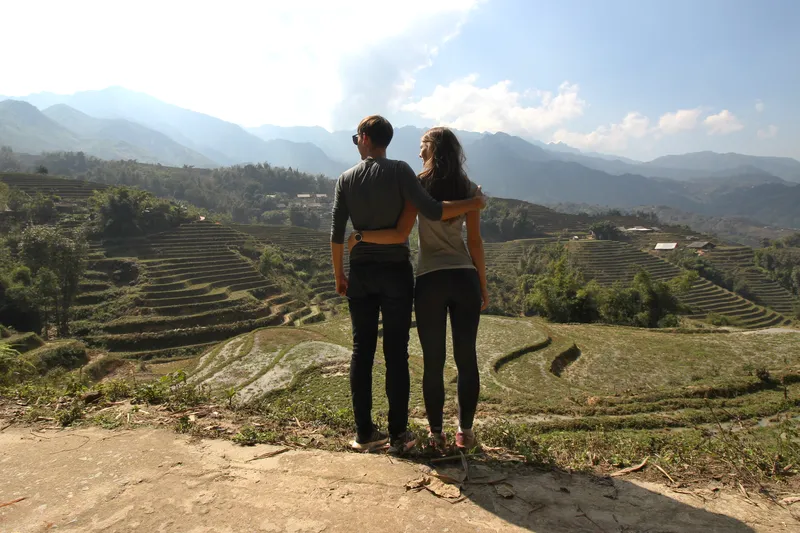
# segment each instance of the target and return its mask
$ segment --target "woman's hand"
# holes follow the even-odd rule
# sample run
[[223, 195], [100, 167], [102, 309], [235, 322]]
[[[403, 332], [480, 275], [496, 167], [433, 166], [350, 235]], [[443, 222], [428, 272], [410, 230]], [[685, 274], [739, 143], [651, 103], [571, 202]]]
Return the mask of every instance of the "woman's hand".
[[487, 309], [489, 304], [489, 296], [488, 289], [486, 286], [482, 286], [481, 289], [481, 301], [482, 299], [481, 311], [483, 311]]
[[353, 248], [357, 243], [356, 239], [355, 238], [355, 232], [353, 232], [349, 235], [347, 243], [348, 247], [348, 253], [352, 253], [351, 252]]

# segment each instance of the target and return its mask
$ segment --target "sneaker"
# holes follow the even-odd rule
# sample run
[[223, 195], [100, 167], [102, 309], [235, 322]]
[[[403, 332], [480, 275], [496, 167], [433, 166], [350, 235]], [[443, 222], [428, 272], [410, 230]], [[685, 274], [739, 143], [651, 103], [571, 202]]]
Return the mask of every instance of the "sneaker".
[[473, 430], [462, 430], [458, 429], [460, 430], [456, 434], [456, 445], [459, 449], [464, 450], [470, 450], [476, 447], [476, 438]]
[[397, 455], [403, 455], [413, 448], [417, 442], [416, 436], [410, 431], [406, 431], [393, 439], [389, 448], [389, 453]]
[[381, 432], [377, 428], [373, 428], [372, 434], [368, 438], [363, 440], [358, 437], [353, 441], [351, 443], [351, 447], [355, 450], [363, 452], [367, 452], [372, 451], [385, 445], [389, 442], [389, 438], [388, 434]]
[[429, 447], [437, 450], [438, 451], [444, 451], [447, 445], [445, 432], [441, 431], [437, 433], [431, 432], [429, 429], [428, 439], [428, 443]]

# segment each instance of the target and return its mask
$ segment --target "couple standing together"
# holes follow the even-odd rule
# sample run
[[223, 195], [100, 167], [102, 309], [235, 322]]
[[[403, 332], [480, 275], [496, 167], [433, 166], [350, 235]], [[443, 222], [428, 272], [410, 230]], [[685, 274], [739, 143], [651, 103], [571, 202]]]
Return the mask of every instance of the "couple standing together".
[[[429, 425], [429, 445], [442, 451], [446, 445], [443, 423], [447, 315], [451, 322], [454, 357], [458, 372], [459, 427], [454, 441], [459, 448], [471, 449], [477, 442], [472, 428], [480, 386], [475, 344], [481, 312], [488, 304], [483, 245], [480, 233], [480, 211], [485, 205], [485, 197], [464, 173], [464, 156], [460, 143], [451, 129], [433, 127], [421, 138], [420, 155], [425, 165], [418, 177], [406, 162], [386, 158], [386, 151], [393, 137], [393, 128], [385, 118], [375, 115], [362, 120], [353, 138], [362, 161], [342, 174], [336, 184], [331, 233], [331, 245], [337, 293], [347, 297], [352, 324], [353, 350], [350, 368], [350, 384], [357, 435], [351, 447], [365, 452], [389, 444], [390, 453], [403, 454], [415, 446], [417, 437], [407, 429], [410, 389], [408, 346], [413, 306], [416, 314], [417, 329], [424, 356], [423, 394]], [[382, 317], [388, 415], [388, 435], [378, 430], [372, 421], [372, 369], [379, 331], [379, 313]], [[419, 258], [415, 279], [407, 241], [419, 212]], [[346, 242], [350, 251], [349, 277], [344, 272], [345, 230], [349, 218], [355, 230]], [[461, 232], [466, 219], [467, 241], [466, 245]]]

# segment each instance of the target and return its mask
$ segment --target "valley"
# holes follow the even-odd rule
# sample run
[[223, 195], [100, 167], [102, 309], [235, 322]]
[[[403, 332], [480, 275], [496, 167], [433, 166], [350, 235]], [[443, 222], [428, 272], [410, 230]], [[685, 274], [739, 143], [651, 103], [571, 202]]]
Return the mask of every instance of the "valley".
[[[489, 465], [565, 469], [601, 476], [630, 467], [638, 480], [703, 491], [711, 478], [725, 490], [794, 491], [800, 455], [798, 435], [800, 364], [797, 294], [757, 262], [758, 251], [680, 226], [663, 224], [650, 215], [616, 212], [568, 214], [519, 200], [492, 198], [481, 218], [493, 306], [481, 317], [478, 344], [481, 389], [476, 426], [483, 452], [469, 461], [471, 469]], [[226, 439], [237, 445], [271, 445], [339, 452], [347, 449], [353, 425], [348, 375], [351, 344], [347, 302], [333, 290], [328, 231], [284, 224], [245, 223], [118, 184], [20, 172], [0, 174], [10, 209], [4, 215], [3, 287], [19, 306], [21, 290], [40, 291], [42, 273], [27, 269], [29, 230], [52, 227], [62, 239], [86, 242], [83, 266], [68, 318], [69, 336], [58, 335], [52, 326], [37, 332], [4, 327], [0, 371], [0, 417], [5, 429], [63, 427], [85, 432], [101, 426], [126, 439], [154, 427], [168, 428], [196, 439]], [[531, 282], [553, 275], [555, 252], [587, 285], [603, 288], [597, 298], [621, 298], [646, 277], [650, 290], [666, 291], [677, 303], [675, 321], [645, 328], [614, 324], [605, 311], [588, 323], [548, 320], [530, 310]], [[420, 436], [426, 432], [422, 388], [422, 353], [413, 321], [409, 351], [411, 428]], [[446, 364], [446, 432], [455, 431], [457, 372], [452, 360]], [[374, 372], [373, 391], [377, 424], [385, 424], [384, 366], [378, 357]], [[692, 260], [655, 250], [656, 244], [672, 242]], [[298, 173], [290, 187], [319, 186], [317, 179]], [[276, 184], [286, 170], [253, 167]], [[415, 448], [410, 459], [423, 463], [432, 459], [425, 448]], [[699, 240], [711, 243], [699, 253], [686, 246]], [[243, 174], [219, 174], [218, 179], [249, 179]], [[174, 186], [169, 171], [161, 176], [165, 185]], [[637, 468], [646, 457], [652, 466]]]

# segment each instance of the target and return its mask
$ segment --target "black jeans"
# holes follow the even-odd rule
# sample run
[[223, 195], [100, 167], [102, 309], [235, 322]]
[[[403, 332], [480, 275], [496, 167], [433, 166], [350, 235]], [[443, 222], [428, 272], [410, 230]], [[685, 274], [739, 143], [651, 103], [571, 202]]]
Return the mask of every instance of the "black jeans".
[[383, 348], [386, 371], [385, 388], [389, 406], [388, 420], [390, 436], [396, 437], [407, 430], [410, 387], [408, 360], [408, 344], [413, 302], [414, 282], [413, 269], [409, 261], [397, 262], [384, 262], [354, 263], [350, 265], [349, 284], [347, 294], [352, 325], [353, 347], [350, 370], [350, 381], [352, 400], [357, 432], [361, 439], [367, 439], [372, 431], [372, 370], [378, 335], [379, 311], [383, 319]]
[[444, 377], [444, 368], [446, 356], [446, 342], [447, 316], [449, 311], [452, 332], [454, 357], [458, 372], [458, 392], [459, 422], [462, 429], [471, 429], [480, 392], [480, 380], [477, 361], [476, 340], [480, 318], [481, 294], [479, 277], [475, 269], [450, 269], [431, 272], [417, 278], [415, 292], [415, 307], [417, 328], [423, 352], [424, 361], [423, 394], [429, 424], [433, 432], [441, 430], [443, 423], [443, 409], [445, 400]]

